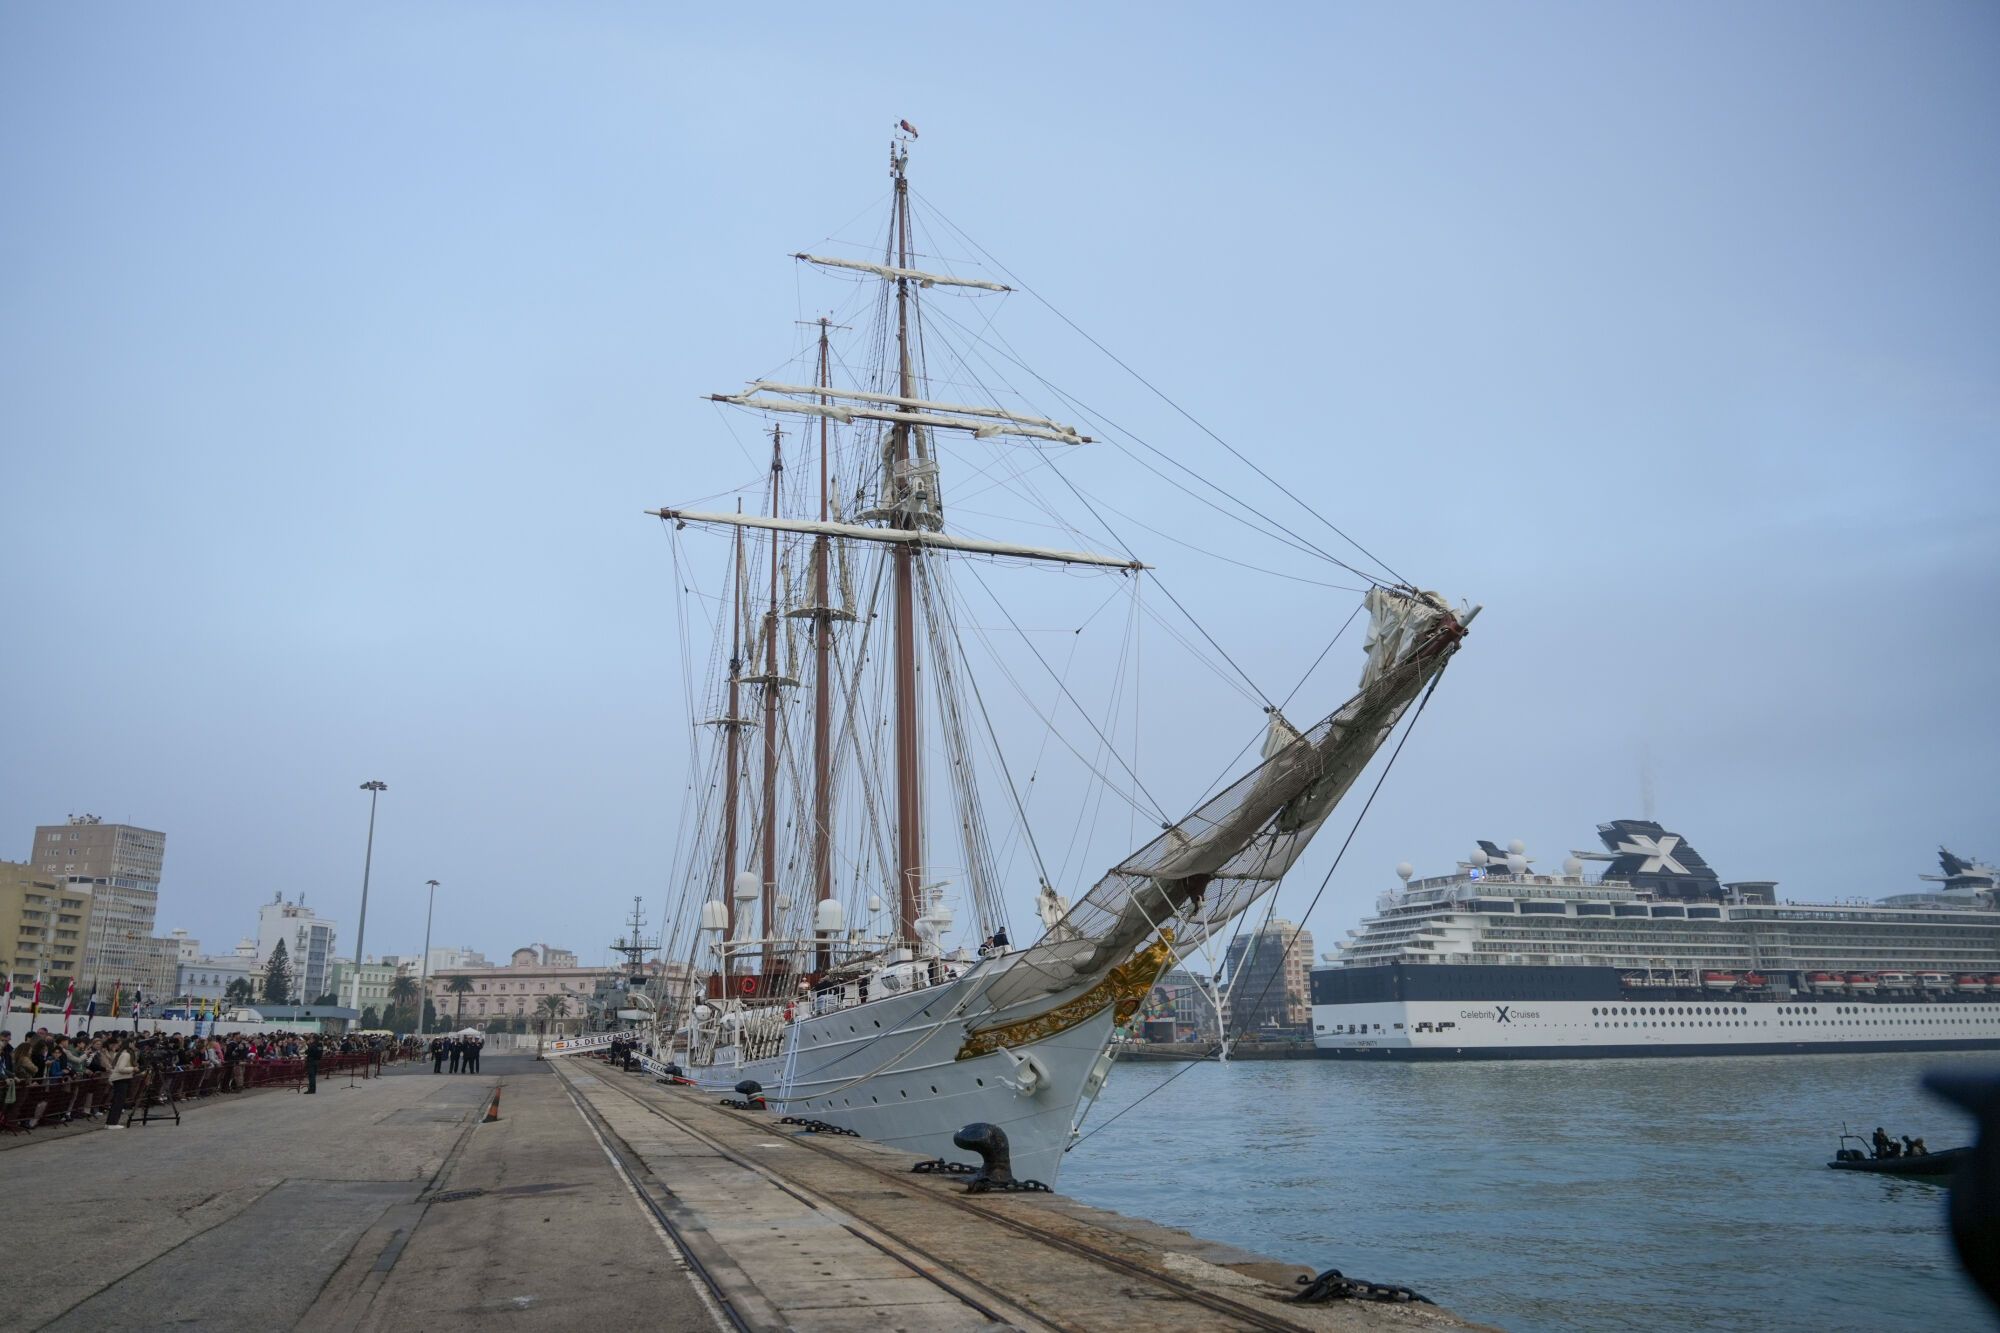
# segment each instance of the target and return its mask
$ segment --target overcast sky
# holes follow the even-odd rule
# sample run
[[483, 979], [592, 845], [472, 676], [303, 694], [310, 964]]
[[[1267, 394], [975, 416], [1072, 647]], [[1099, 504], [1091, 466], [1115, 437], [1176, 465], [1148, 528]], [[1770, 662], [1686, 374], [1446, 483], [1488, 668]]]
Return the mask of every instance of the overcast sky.
[[[274, 892], [303, 893], [353, 937], [370, 778], [384, 779], [367, 952], [419, 947], [425, 879], [441, 879], [436, 940], [504, 952], [539, 939], [599, 958], [636, 892], [660, 915], [688, 762], [669, 547], [641, 509], [722, 491], [755, 475], [732, 428], [701, 400], [782, 362], [815, 307], [788, 252], [876, 234], [890, 124], [918, 123], [917, 189], [1060, 310], [1407, 576], [1487, 608], [1310, 923], [1323, 941], [1355, 922], [1403, 858], [1438, 873], [1483, 838], [1521, 838], [1551, 867], [1604, 821], [1652, 810], [1729, 878], [1773, 878], [1802, 898], [1911, 890], [1939, 844], [2000, 858], [1994, 779], [2000, 408], [2000, 11], [1989, 4], [1003, 7], [865, 19], [814, 5], [712, 13], [661, 5], [9, 6], [0, 11], [0, 472], [5, 714], [0, 856], [24, 857], [33, 825], [84, 810], [168, 832], [160, 921], [226, 950]], [[1355, 599], [1249, 575], [1176, 548], [1145, 553], [1267, 692], [1287, 692]], [[1010, 297], [998, 319], [1066, 387], [1320, 542], [1333, 539], [1028, 299]], [[1250, 702], [1167, 668], [1145, 677], [1141, 757], [1166, 803], [1190, 801], [1260, 718]], [[1192, 511], [1170, 522], [1193, 545], [1275, 567], [1288, 553]], [[1122, 457], [1107, 449], [1073, 464], [1094, 494], [1115, 495]], [[1346, 648], [1307, 693], [1331, 708], [1359, 663]], [[1285, 900], [1298, 911], [1326, 868], [1326, 846]]]

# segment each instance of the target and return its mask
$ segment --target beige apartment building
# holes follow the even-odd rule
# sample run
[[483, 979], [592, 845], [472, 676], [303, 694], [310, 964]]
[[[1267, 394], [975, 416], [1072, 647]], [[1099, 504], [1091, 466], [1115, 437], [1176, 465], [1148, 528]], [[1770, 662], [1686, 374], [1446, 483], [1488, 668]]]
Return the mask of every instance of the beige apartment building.
[[164, 855], [165, 833], [129, 825], [105, 822], [95, 815], [71, 815], [63, 824], [37, 826], [27, 864], [41, 881], [84, 889], [92, 897], [94, 909], [83, 954], [79, 983], [106, 996], [120, 980], [129, 988], [161, 977], [163, 959], [153, 940]]
[[[330, 988], [342, 1006], [356, 1007], [364, 1012], [371, 1008], [375, 1010], [379, 1019], [386, 1015], [393, 986], [400, 971], [396, 962], [371, 960], [358, 966], [349, 960], [341, 959], [333, 962], [330, 971]], [[357, 970], [359, 975], [359, 996], [357, 1005], [355, 996]]]
[[92, 897], [89, 884], [59, 883], [26, 863], [0, 862], [0, 972], [14, 979], [17, 1011], [26, 1011], [37, 974], [42, 977], [45, 1008], [52, 993], [58, 1014], [70, 981], [80, 976], [92, 913]]
[[[497, 1020], [536, 1019], [541, 1015], [541, 1002], [551, 994], [568, 997], [567, 1018], [578, 1021], [586, 1014], [586, 1001], [596, 992], [599, 982], [619, 976], [617, 968], [554, 967], [542, 965], [529, 950], [520, 950], [514, 957], [528, 960], [501, 967], [451, 969], [431, 974], [430, 996], [440, 1022], [454, 1028], [463, 1025], [485, 1027]], [[462, 997], [451, 990], [452, 980], [464, 976], [473, 988]]]
[[[586, 967], [549, 965], [541, 960], [545, 956], [574, 959], [573, 953], [539, 945], [516, 950], [508, 966], [448, 969], [431, 974], [428, 991], [441, 1025], [453, 1028], [466, 1025], [484, 1027], [501, 1020], [528, 1019], [532, 1027], [542, 1014], [541, 1003], [546, 996], [561, 995], [568, 999], [566, 1021], [573, 1025], [585, 1018], [588, 1001], [603, 983], [616, 981], [624, 975], [623, 967]], [[648, 965], [648, 975], [668, 975], [681, 993], [689, 986], [685, 965], [676, 964], [666, 969], [656, 962]], [[464, 977], [473, 989], [461, 996], [450, 989], [453, 978]]]

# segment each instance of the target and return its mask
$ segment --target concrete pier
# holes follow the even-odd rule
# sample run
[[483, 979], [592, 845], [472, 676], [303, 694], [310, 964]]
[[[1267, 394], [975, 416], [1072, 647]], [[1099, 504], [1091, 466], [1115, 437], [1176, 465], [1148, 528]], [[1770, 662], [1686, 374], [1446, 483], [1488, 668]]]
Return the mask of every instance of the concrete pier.
[[727, 1110], [714, 1097], [613, 1071], [599, 1061], [564, 1061], [556, 1069], [600, 1132], [622, 1146], [621, 1159], [744, 1324], [758, 1328], [921, 1330], [983, 1328], [1110, 1330], [1267, 1329], [1462, 1329], [1475, 1327], [1434, 1306], [1351, 1303], [1306, 1307], [1287, 1300], [1310, 1270], [1048, 1194], [966, 1195], [963, 1180], [911, 1173], [912, 1155], [851, 1137], [803, 1133], [776, 1113]]
[[[489, 1060], [483, 1075], [434, 1075], [422, 1064], [351, 1089], [329, 1082], [312, 1098], [285, 1092], [250, 1093], [189, 1108], [181, 1124], [11, 1140], [0, 1146], [0, 1174], [14, 1200], [37, 1200], [0, 1232], [0, 1281], [11, 1294], [7, 1326], [31, 1329], [462, 1330], [492, 1326], [557, 1330], [643, 1323], [672, 1330], [911, 1330], [1463, 1329], [1474, 1327], [1433, 1306], [1347, 1303], [1304, 1307], [1284, 1300], [1307, 1270], [1047, 1194], [966, 1196], [962, 1180], [910, 1174], [911, 1156], [852, 1138], [804, 1134], [772, 1113], [740, 1112], [583, 1056], [540, 1063], [523, 1056]], [[501, 1118], [483, 1118], [497, 1088]]]

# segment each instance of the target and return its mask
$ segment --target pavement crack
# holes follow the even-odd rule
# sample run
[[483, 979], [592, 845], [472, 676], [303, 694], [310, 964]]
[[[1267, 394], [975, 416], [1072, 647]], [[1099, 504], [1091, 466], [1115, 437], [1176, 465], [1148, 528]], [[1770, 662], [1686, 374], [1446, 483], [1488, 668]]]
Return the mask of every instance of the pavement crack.
[[61, 1321], [71, 1312], [106, 1291], [168, 1258], [192, 1242], [233, 1220], [242, 1211], [254, 1206], [286, 1182], [281, 1178], [258, 1193], [246, 1203], [244, 1209], [215, 1221], [184, 1237], [174, 1245], [125, 1271], [118, 1274], [86, 1293], [44, 1321], [37, 1327], [46, 1328]]

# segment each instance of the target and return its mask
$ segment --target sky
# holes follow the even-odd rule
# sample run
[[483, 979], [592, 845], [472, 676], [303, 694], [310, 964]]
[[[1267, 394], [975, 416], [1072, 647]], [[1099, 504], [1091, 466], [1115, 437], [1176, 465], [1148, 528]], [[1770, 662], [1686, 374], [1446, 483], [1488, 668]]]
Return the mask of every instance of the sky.
[[[701, 401], [782, 363], [820, 307], [789, 253], [878, 234], [889, 126], [916, 122], [915, 188], [1034, 290], [998, 307], [1012, 345], [1093, 408], [1332, 551], [1339, 540], [1217, 445], [1197, 420], [1412, 580], [1485, 609], [1308, 922], [1323, 945], [1366, 913], [1401, 859], [1437, 874], [1483, 839], [1522, 838], [1545, 868], [1610, 819], [1655, 814], [1729, 878], [1775, 878], [1788, 897], [1870, 896], [1914, 889], [1938, 846], [2000, 858], [1994, 786], [2000, 381], [1999, 11], [1927, 0], [1909, 4], [1040, 6], [904, 13], [900, 32], [802, 5], [698, 13], [686, 6], [477, 4], [0, 8], [0, 495], [0, 604], [12, 633], [0, 667], [0, 857], [24, 857], [34, 825], [86, 811], [168, 832], [159, 922], [226, 950], [274, 893], [303, 894], [353, 938], [371, 779], [382, 779], [365, 952], [414, 952], [424, 937], [424, 881], [440, 880], [433, 942], [506, 952], [542, 940], [599, 960], [638, 894], [656, 922], [671, 897], [689, 763], [683, 660], [670, 549], [643, 509], [723, 492], [754, 478], [755, 425]], [[1269, 695], [1288, 692], [1351, 607], [1353, 595], [1252, 574], [1189, 549], [1321, 579], [1330, 568], [1174, 499], [1111, 448], [1060, 465], [1184, 541], [1148, 554], [1164, 582]], [[1262, 716], [1198, 668], [1145, 673], [1129, 719], [1163, 804], [1190, 803]], [[1349, 639], [1301, 698], [1336, 705], [1360, 658]], [[1279, 908], [1302, 912], [1346, 829], [1340, 818]], [[1073, 332], [1064, 316], [1173, 398], [1171, 406]]]

